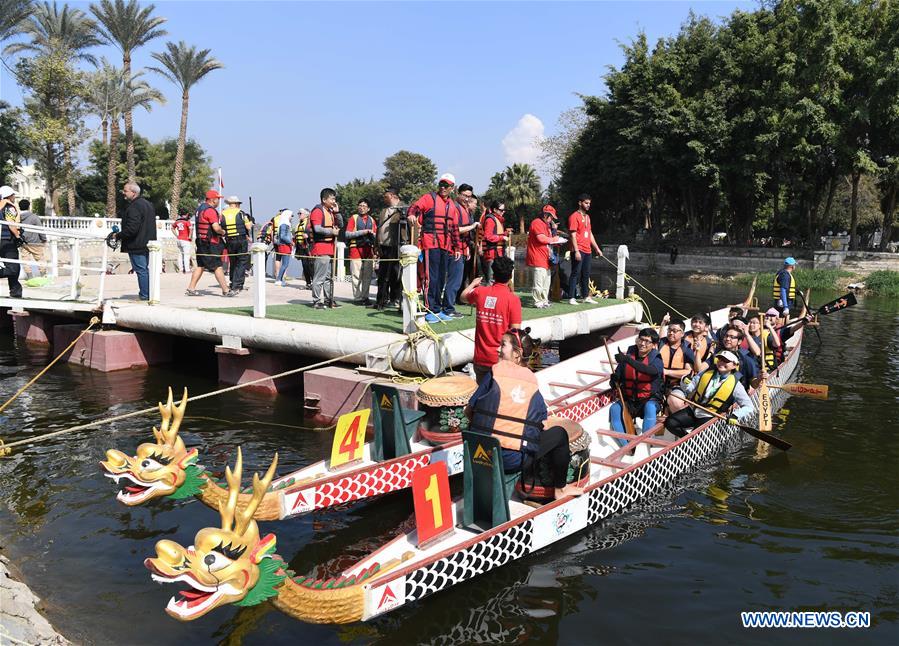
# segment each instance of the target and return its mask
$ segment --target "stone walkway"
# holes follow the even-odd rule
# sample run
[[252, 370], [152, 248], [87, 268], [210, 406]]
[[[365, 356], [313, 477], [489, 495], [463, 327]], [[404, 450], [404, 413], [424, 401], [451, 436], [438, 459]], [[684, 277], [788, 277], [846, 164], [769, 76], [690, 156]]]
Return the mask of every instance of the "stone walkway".
[[8, 568], [9, 560], [0, 554], [0, 644], [15, 644], [68, 645], [70, 642], [56, 632], [46, 618], [38, 612], [40, 601], [25, 584], [14, 579]]

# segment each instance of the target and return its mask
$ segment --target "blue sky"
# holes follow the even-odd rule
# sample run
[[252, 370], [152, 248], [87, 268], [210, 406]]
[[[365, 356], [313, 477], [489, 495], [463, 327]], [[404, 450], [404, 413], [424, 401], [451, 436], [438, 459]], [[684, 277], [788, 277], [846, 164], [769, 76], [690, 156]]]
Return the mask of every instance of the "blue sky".
[[[603, 94], [606, 67], [622, 63], [619, 46], [644, 31], [651, 41], [676, 33], [691, 11], [718, 19], [738, 8], [753, 10], [754, 2], [321, 2], [193, 1], [156, 0], [157, 14], [166, 17], [169, 35], [136, 52], [134, 67], [153, 64], [149, 52], [162, 50], [165, 40], [183, 41], [210, 49], [226, 68], [212, 73], [192, 90], [187, 134], [201, 143], [223, 170], [226, 192], [253, 196], [255, 215], [266, 217], [280, 207], [296, 208], [315, 204], [319, 188], [359, 177], [381, 177], [385, 157], [403, 148], [424, 154], [445, 170], [483, 192], [491, 175], [513, 161], [529, 161], [533, 135], [554, 133], [559, 113], [580, 103], [575, 93]], [[168, 96], [168, 104], [135, 115], [135, 129], [153, 140], [177, 136], [181, 102], [176, 88], [163, 78], [151, 75], [151, 81]], [[20, 105], [21, 93], [4, 69], [0, 73], [0, 99]], [[110, 47], [97, 51], [120, 64], [120, 53]], [[87, 11], [88, 2], [68, 2]]]

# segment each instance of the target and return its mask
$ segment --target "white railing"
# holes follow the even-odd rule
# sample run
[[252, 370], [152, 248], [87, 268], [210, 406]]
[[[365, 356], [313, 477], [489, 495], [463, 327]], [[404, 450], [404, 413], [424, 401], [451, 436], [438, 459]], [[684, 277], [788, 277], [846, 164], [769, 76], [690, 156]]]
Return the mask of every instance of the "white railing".
[[[112, 230], [113, 225], [121, 228], [121, 218], [66, 217], [54, 216], [41, 217], [41, 221], [44, 227], [56, 230], [88, 232], [98, 234], [105, 238]], [[156, 222], [157, 232], [157, 237], [161, 239], [175, 236], [171, 229], [172, 220], [162, 220], [157, 218]]]
[[[0, 262], [18, 265], [36, 266], [49, 269], [50, 278], [59, 278], [59, 269], [70, 269], [69, 300], [77, 300], [80, 295], [80, 279], [82, 272], [94, 272], [100, 275], [97, 303], [102, 304], [108, 263], [108, 247], [105, 243], [106, 234], [96, 231], [82, 231], [71, 229], [62, 232], [51, 227], [12, 223], [0, 220], [0, 226], [13, 226], [25, 231], [31, 231], [44, 234], [48, 239], [46, 244], [50, 253], [50, 262], [39, 262], [28, 260], [1, 258]], [[85, 266], [81, 256], [81, 246], [88, 243], [102, 244], [102, 254], [99, 268]], [[69, 264], [59, 264], [59, 243], [60, 239], [68, 243], [70, 254]], [[23, 272], [20, 271], [20, 279]]]

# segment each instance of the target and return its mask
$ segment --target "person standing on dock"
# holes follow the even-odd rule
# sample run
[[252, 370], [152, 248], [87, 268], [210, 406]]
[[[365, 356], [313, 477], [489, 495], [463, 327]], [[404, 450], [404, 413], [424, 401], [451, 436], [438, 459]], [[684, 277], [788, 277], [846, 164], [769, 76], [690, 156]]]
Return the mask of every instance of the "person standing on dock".
[[422, 289], [424, 306], [427, 311], [425, 321], [429, 323], [451, 320], [452, 317], [442, 313], [443, 294], [445, 289], [450, 256], [458, 253], [458, 231], [458, 205], [450, 196], [455, 186], [455, 176], [449, 173], [445, 173], [439, 178], [437, 191], [425, 194], [410, 206], [408, 217], [416, 220], [421, 227], [420, 246], [423, 256], [423, 274]]
[[129, 203], [121, 222], [121, 230], [117, 236], [121, 243], [121, 251], [127, 253], [138, 282], [139, 297], [140, 301], [149, 301], [149, 250], [147, 244], [150, 240], [157, 240], [156, 231], [155, 212], [151, 203], [140, 195], [141, 189], [139, 185], [129, 181], [123, 188], [123, 194]]
[[551, 221], [556, 217], [556, 210], [550, 205], [545, 205], [542, 211], [541, 217], [533, 220], [529, 229], [527, 243], [526, 265], [533, 268], [534, 278], [532, 293], [535, 308], [550, 308], [549, 294], [551, 279], [551, 245], [565, 240], [556, 238], [553, 234]]
[[772, 296], [774, 300], [774, 304], [780, 311], [784, 317], [788, 318], [790, 311], [794, 306], [797, 291], [796, 284], [793, 274], [797, 264], [795, 259], [792, 256], [785, 258], [783, 266], [777, 273], [774, 278], [772, 292]]
[[494, 260], [493, 274], [494, 280], [493, 285], [481, 285], [482, 277], [475, 277], [463, 291], [461, 297], [463, 301], [476, 307], [475, 345], [473, 363], [476, 379], [479, 384], [483, 381], [499, 358], [499, 349], [504, 333], [511, 329], [520, 329], [522, 320], [521, 300], [508, 286], [514, 271], [514, 262], [507, 257], [502, 256]]
[[[0, 225], [0, 268], [0, 275], [7, 278], [10, 298], [21, 298], [23, 294], [23, 288], [19, 280], [20, 268], [19, 263], [2, 263], [2, 259], [19, 260], [18, 248], [20, 244], [21, 231], [17, 226]], [[14, 190], [9, 186], [0, 186], [0, 219], [8, 223], [20, 223], [19, 212], [14, 202], [15, 194]]]
[[220, 218], [215, 206], [222, 197], [215, 189], [206, 192], [204, 201], [198, 208], [196, 219], [196, 267], [193, 271], [186, 294], [190, 296], [199, 296], [200, 294], [196, 289], [198, 281], [205, 271], [212, 272], [222, 291], [223, 296], [232, 297], [237, 294], [228, 289], [223, 272], [221, 255], [224, 249], [222, 238], [224, 231], [220, 224]]
[[493, 283], [492, 263], [497, 258], [505, 256], [505, 250], [512, 230], [506, 230], [504, 224], [504, 215], [506, 211], [505, 202], [494, 200], [490, 206], [490, 210], [482, 219], [481, 225], [483, 229], [481, 256], [481, 265], [485, 284]]
[[463, 318], [464, 314], [456, 311], [455, 307], [460, 291], [464, 274], [465, 264], [470, 254], [469, 246], [470, 232], [479, 227], [479, 222], [474, 221], [470, 213], [470, 202], [473, 197], [473, 186], [462, 183], [458, 188], [457, 193], [458, 219], [456, 223], [459, 232], [458, 241], [458, 247], [452, 250], [452, 254], [448, 261], [448, 267], [446, 283], [441, 310], [443, 314], [452, 318]]
[[172, 228], [175, 233], [177, 243], [179, 250], [179, 268], [182, 273], [188, 273], [190, 270], [190, 262], [192, 247], [191, 236], [192, 238], [191, 226], [188, 210], [182, 208], [177, 220], [172, 223]]
[[[44, 274], [43, 270], [37, 265], [44, 260], [44, 250], [47, 238], [43, 232], [21, 229], [21, 236], [24, 243], [19, 251], [20, 259], [25, 260], [31, 260], [30, 271], [33, 278]], [[30, 210], [30, 199], [21, 199], [18, 204], [20, 220], [22, 225], [43, 226], [39, 216]]]
[[318, 309], [323, 309], [327, 306], [333, 306], [333, 286], [332, 264], [334, 260], [336, 238], [339, 234], [339, 227], [335, 218], [338, 208], [336, 192], [333, 188], [323, 188], [320, 193], [320, 204], [316, 205], [310, 213], [310, 226], [312, 241], [311, 254], [314, 258], [314, 273], [312, 287], [313, 308]]
[[294, 257], [300, 261], [306, 289], [311, 289], [313, 279], [314, 269], [312, 258], [310, 257], [309, 240], [307, 233], [309, 226], [309, 219], [310, 211], [305, 208], [300, 208], [297, 213], [298, 219], [294, 234]]
[[596, 251], [599, 256], [603, 255], [593, 235], [590, 217], [588, 213], [592, 202], [591, 197], [586, 194], [581, 194], [578, 199], [578, 209], [569, 216], [568, 225], [571, 237], [570, 241], [571, 253], [571, 271], [569, 277], [568, 294], [572, 305], [577, 305], [578, 287], [580, 287], [580, 296], [585, 303], [591, 304], [595, 303], [589, 292], [589, 285], [592, 250]]
[[377, 232], [377, 225], [370, 213], [370, 205], [366, 199], [361, 199], [357, 204], [357, 212], [349, 218], [346, 227], [345, 235], [347, 242], [351, 273], [354, 304], [366, 306], [371, 305], [370, 292], [374, 260], [374, 243]]
[[400, 206], [400, 199], [397, 189], [390, 187], [385, 189], [384, 198], [387, 205], [380, 215], [377, 234], [380, 260], [378, 268], [377, 281], [376, 309], [380, 311], [389, 305], [398, 305], [402, 293], [401, 276], [401, 270], [398, 260], [400, 247], [407, 244], [411, 244], [410, 224], [406, 219]]
[[239, 292], [244, 289], [245, 276], [249, 261], [248, 251], [252, 228], [249, 217], [241, 208], [242, 203], [239, 197], [232, 195], [226, 199], [227, 208], [222, 211], [221, 218], [221, 224], [226, 236], [226, 247], [230, 261], [229, 273], [230, 291]]
[[276, 286], [283, 286], [285, 283], [285, 276], [289, 266], [293, 252], [293, 240], [294, 236], [292, 222], [293, 212], [285, 208], [279, 212], [275, 219], [274, 228], [274, 248], [276, 255], [276, 263], [279, 267], [274, 284]]

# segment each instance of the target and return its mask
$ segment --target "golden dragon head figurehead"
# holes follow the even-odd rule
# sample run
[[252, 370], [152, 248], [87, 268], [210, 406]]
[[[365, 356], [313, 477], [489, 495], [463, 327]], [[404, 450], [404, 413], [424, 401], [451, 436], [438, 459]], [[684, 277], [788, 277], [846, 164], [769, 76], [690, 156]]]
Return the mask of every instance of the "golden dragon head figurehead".
[[188, 396], [186, 387], [180, 403], [175, 407], [171, 388], [169, 388], [167, 404], [158, 403], [162, 420], [160, 429], [152, 428], [156, 443], [144, 443], [138, 447], [136, 455], [132, 457], [113, 449], [106, 451], [107, 460], [100, 463], [108, 476], [122, 486], [116, 498], [121, 502], [130, 506], [138, 505], [152, 499], [171, 495], [183, 488], [189, 475], [198, 476], [192, 472], [200, 470], [195, 465], [198, 455], [196, 448], [188, 451], [179, 435], [179, 428], [184, 415]]
[[239, 448], [234, 470], [225, 469], [229, 492], [227, 501], [219, 506], [222, 521], [221, 528], [204, 528], [197, 533], [193, 545], [187, 548], [168, 540], [159, 541], [156, 546], [156, 557], [146, 559], [144, 564], [152, 573], [153, 580], [162, 583], [181, 582], [188, 587], [172, 597], [166, 607], [166, 612], [178, 620], [187, 621], [200, 617], [215, 608], [226, 604], [253, 605], [277, 593], [275, 589], [286, 574], [281, 567], [284, 562], [267, 558], [265, 566], [260, 563], [275, 550], [275, 537], [272, 533], [261, 539], [258, 527], [253, 515], [270, 484], [276, 468], [278, 458], [277, 453], [261, 481], [258, 474], [254, 474], [252, 497], [245, 508], [239, 510], [237, 505], [242, 473], [242, 454]]

